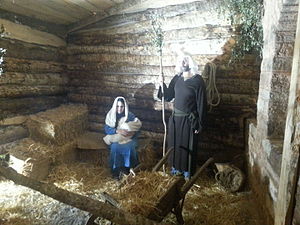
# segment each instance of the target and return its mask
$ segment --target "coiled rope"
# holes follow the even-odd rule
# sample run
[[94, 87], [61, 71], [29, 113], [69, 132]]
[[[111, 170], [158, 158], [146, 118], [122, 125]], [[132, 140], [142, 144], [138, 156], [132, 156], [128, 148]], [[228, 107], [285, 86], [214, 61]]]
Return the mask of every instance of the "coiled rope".
[[217, 89], [215, 80], [216, 78], [216, 66], [214, 63], [210, 62], [208, 62], [205, 66], [203, 73], [203, 77], [207, 77], [206, 91], [207, 95], [207, 102], [210, 107], [209, 111], [211, 111], [212, 107], [213, 107], [217, 106], [220, 102], [220, 95], [218, 90]]

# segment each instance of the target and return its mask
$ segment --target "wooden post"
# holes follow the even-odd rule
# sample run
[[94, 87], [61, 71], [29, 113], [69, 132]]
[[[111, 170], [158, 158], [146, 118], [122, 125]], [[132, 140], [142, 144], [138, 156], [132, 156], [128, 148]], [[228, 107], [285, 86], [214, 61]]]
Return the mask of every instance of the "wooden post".
[[299, 146], [293, 146], [294, 138], [295, 138], [296, 124], [300, 122], [300, 121], [296, 121], [296, 115], [297, 103], [299, 102], [300, 96], [300, 51], [300, 5], [299, 3], [298, 12], [298, 16], [296, 34], [293, 59], [290, 87], [288, 105], [286, 123], [283, 150], [281, 169], [280, 180], [279, 185], [278, 196], [275, 211], [275, 225], [290, 225], [292, 221], [294, 208], [294, 199], [296, 191], [298, 177], [299, 157]]

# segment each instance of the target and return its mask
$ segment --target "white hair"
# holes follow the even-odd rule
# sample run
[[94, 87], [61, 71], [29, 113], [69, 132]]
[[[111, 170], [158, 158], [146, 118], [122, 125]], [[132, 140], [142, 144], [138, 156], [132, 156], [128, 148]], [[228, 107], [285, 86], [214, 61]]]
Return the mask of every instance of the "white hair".
[[198, 65], [196, 63], [189, 54], [181, 52], [183, 53], [178, 56], [175, 68], [176, 73], [182, 73], [183, 71], [182, 62], [184, 61], [188, 62], [189, 66], [191, 70], [190, 71], [193, 75], [198, 74]]

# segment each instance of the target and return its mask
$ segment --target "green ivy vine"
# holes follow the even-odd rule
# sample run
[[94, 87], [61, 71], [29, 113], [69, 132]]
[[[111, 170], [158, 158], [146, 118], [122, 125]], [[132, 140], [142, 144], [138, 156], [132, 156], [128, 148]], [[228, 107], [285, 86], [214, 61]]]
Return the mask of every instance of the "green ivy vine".
[[262, 58], [263, 38], [262, 18], [264, 13], [263, 0], [223, 0], [222, 4], [221, 11], [229, 16], [228, 18], [231, 24], [235, 29], [236, 34], [235, 37], [235, 44], [232, 50], [231, 61], [232, 62], [241, 60], [246, 54], [256, 54], [260, 59]]

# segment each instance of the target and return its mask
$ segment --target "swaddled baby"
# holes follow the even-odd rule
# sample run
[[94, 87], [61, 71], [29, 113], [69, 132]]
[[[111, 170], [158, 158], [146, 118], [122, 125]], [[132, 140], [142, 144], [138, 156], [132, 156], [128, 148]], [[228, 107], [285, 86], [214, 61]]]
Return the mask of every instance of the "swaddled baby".
[[[103, 139], [106, 144], [109, 145], [115, 142], [117, 142], [120, 144], [125, 144], [131, 141], [131, 139], [133, 135], [129, 136], [126, 137], [120, 134], [113, 134], [111, 135], [106, 135]], [[126, 122], [122, 122], [121, 119], [117, 128], [118, 129], [123, 129], [127, 131], [138, 131], [141, 127], [142, 123], [141, 122], [138, 118], [135, 118], [134, 121]]]

